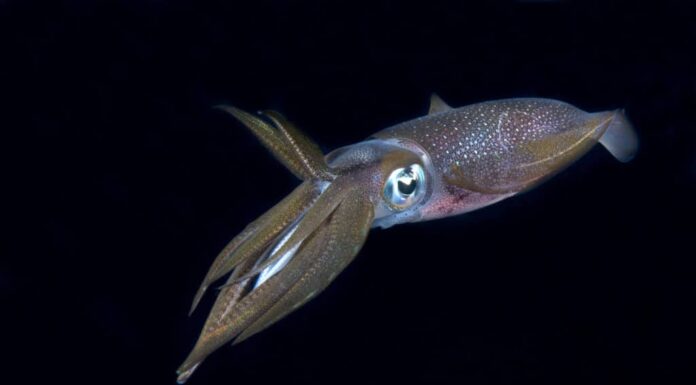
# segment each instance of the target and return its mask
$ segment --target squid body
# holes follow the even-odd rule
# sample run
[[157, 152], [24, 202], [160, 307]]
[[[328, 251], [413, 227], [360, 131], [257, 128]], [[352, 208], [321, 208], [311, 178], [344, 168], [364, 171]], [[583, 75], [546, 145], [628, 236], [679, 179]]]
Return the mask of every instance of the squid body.
[[249, 225], [224, 248], [210, 268], [193, 302], [192, 312], [208, 287], [216, 281], [227, 276], [195, 346], [178, 371], [178, 382], [183, 383], [209, 354], [230, 341], [238, 343], [268, 327], [319, 294], [356, 257], [372, 227], [386, 228], [397, 224], [429, 220], [469, 212], [492, 204], [534, 187], [579, 158], [599, 142], [620, 161], [629, 161], [637, 151], [638, 139], [621, 111], [589, 113], [557, 100], [524, 98], [485, 102], [452, 109], [437, 96], [432, 95], [428, 115], [380, 131], [365, 141], [337, 149], [325, 156], [314, 143], [277, 112], [266, 111], [253, 115], [232, 107], [221, 107], [247, 126], [274, 156], [302, 181], [292, 193]]

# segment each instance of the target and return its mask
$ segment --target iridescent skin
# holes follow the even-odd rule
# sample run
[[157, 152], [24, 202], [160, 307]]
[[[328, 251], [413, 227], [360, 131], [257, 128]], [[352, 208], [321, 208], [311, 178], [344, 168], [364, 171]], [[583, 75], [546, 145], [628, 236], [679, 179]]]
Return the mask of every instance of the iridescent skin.
[[[183, 383], [209, 354], [232, 339], [236, 344], [264, 329], [316, 296], [350, 263], [362, 246], [371, 227], [389, 227], [396, 224], [434, 219], [458, 214], [484, 207], [534, 187], [579, 158], [600, 141], [620, 161], [630, 160], [637, 149], [637, 139], [621, 111], [587, 113], [563, 102], [545, 99], [511, 99], [481, 103], [454, 109], [433, 94], [428, 115], [380, 131], [366, 141], [338, 149], [324, 156], [315, 144], [275, 111], [264, 112], [265, 120], [232, 107], [223, 108], [247, 126], [282, 164], [304, 181], [298, 188], [245, 229], [217, 256], [194, 299], [191, 312], [212, 283], [229, 274], [227, 282], [221, 290], [196, 345], [178, 371], [178, 382]], [[424, 176], [403, 206], [387, 193], [387, 186], [397, 186], [392, 179], [399, 170], [421, 169]]]

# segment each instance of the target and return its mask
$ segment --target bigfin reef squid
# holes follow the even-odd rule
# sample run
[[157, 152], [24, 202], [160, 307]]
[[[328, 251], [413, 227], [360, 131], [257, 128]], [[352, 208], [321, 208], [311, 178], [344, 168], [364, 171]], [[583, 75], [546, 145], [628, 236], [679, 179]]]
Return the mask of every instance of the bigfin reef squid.
[[264, 111], [255, 116], [234, 107], [220, 107], [245, 125], [275, 157], [303, 182], [279, 203], [251, 223], [224, 248], [213, 262], [193, 300], [192, 313], [210, 285], [227, 275], [195, 346], [177, 372], [179, 383], [184, 383], [207, 356], [231, 340], [236, 344], [267, 328], [318, 295], [343, 271], [361, 249], [371, 228], [423, 221], [466, 213], [495, 203], [536, 186], [580, 158], [599, 142], [619, 161], [626, 162], [634, 156], [638, 146], [637, 136], [621, 110], [589, 113], [561, 101], [536, 98], [518, 98], [484, 102], [454, 109], [433, 93], [427, 115], [382, 130], [362, 142], [337, 149], [324, 156], [317, 145], [277, 111]]

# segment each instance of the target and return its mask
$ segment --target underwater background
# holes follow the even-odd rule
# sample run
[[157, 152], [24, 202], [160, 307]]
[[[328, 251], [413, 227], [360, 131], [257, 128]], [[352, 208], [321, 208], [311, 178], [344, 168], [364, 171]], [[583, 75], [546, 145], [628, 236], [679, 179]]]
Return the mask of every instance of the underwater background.
[[490, 207], [457, 217], [372, 231], [358, 257], [324, 293], [271, 328], [237, 346], [220, 348], [193, 376], [189, 384], [362, 384], [385, 383], [444, 384], [619, 384], [694, 383], [696, 362], [696, 224], [696, 7], [692, 2], [528, 1], [202, 1], [0, 0], [0, 119], [3, 197], [0, 248], [0, 347], [2, 383], [175, 384], [175, 371], [194, 343], [214, 298], [210, 293], [192, 317], [186, 317], [194, 293], [217, 252], [245, 226], [299, 184], [239, 123], [211, 106], [227, 103], [250, 111], [278, 109], [327, 151], [362, 140], [385, 127], [426, 114], [430, 94], [435, 91], [452, 106], [510, 97], [542, 97], [563, 100], [589, 112], [623, 108], [640, 136], [641, 148], [632, 163], [618, 163], [600, 146], [542, 186]]

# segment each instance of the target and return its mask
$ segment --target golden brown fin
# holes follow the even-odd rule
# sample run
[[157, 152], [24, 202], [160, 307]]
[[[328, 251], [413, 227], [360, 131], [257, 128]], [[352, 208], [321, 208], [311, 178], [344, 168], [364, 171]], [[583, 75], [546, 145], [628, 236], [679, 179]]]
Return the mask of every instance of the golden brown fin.
[[559, 169], [576, 159], [597, 143], [599, 137], [603, 135], [608, 126], [608, 121], [596, 126], [584, 126], [552, 135], [525, 144], [524, 149], [533, 155], [533, 161], [528, 162], [518, 165], [517, 168], [522, 169], [528, 169], [542, 167], [551, 170]]
[[459, 166], [453, 166], [449, 172], [444, 177], [447, 183], [469, 190], [485, 194], [501, 194], [525, 191], [539, 184], [563, 169], [584, 154], [597, 143], [599, 139], [611, 125], [614, 119], [614, 112], [593, 114], [579, 122], [574, 128], [561, 132], [548, 134], [539, 139], [528, 141], [510, 148], [507, 162], [498, 162], [494, 159], [487, 159], [471, 162], [466, 169]]
[[481, 182], [477, 183], [467, 173], [461, 166], [454, 165], [450, 168], [450, 172], [443, 175], [443, 177], [447, 184], [455, 186], [466, 190], [483, 194], [505, 194], [518, 191], [507, 186], [499, 186], [492, 183], [487, 183], [490, 185]]

